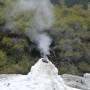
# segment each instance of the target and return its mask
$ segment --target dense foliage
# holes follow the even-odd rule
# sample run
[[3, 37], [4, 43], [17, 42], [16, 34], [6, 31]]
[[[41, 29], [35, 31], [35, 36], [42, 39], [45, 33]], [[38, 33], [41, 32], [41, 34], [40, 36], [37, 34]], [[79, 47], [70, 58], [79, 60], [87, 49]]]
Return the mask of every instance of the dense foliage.
[[[48, 30], [47, 31], [53, 39], [53, 42], [51, 46], [51, 56], [48, 57], [51, 59], [52, 59], [52, 61], [59, 69], [60, 73], [68, 73], [77, 74], [81, 75], [86, 72], [90, 72], [90, 6], [87, 0], [82, 0], [84, 1], [83, 4], [88, 6], [87, 9], [81, 7], [81, 5], [77, 4], [79, 0], [65, 0], [65, 4], [61, 2], [59, 5], [60, 1], [58, 0], [55, 3], [54, 0], [51, 1], [54, 3], [54, 13], [55, 19], [51, 28]], [[6, 27], [6, 25], [8, 21], [9, 15], [8, 15], [7, 11], [9, 12], [12, 1], [13, 0], [1, 0], [0, 3], [0, 73], [20, 73], [25, 74], [29, 72], [31, 65], [33, 65], [37, 59], [39, 55], [37, 49], [36, 50], [37, 46], [24, 34], [25, 28], [32, 24], [30, 23], [32, 19], [33, 13], [29, 12], [20, 13], [19, 15], [13, 16], [11, 17], [16, 21], [14, 22], [13, 22], [16, 28]], [[70, 7], [68, 7], [68, 4], [70, 4]], [[83, 2], [79, 2], [80, 4]], [[54, 42], [54, 46], [53, 44]]]

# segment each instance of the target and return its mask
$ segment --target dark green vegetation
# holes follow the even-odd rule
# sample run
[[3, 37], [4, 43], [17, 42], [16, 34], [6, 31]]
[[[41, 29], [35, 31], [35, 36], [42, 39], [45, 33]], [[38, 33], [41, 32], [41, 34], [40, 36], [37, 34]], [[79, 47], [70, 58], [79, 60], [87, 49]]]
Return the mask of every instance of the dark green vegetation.
[[[57, 2], [53, 2], [56, 0], [52, 0], [52, 1], [54, 5], [54, 10], [55, 20], [52, 26], [49, 30], [46, 30], [53, 39], [53, 42], [51, 46], [51, 54], [49, 57], [52, 61], [58, 67], [59, 71], [59, 73], [68, 73], [81, 75], [86, 72], [90, 72], [90, 7], [89, 0], [76, 0], [77, 1], [76, 3], [75, 0], [72, 0], [65, 0], [65, 2], [57, 0]], [[33, 65], [38, 59], [40, 57], [39, 52], [37, 49], [37, 45], [36, 45], [24, 34], [25, 28], [29, 26], [30, 25], [30, 21], [33, 15], [33, 13], [24, 13], [15, 17], [14, 18], [16, 22], [15, 23], [15, 24], [17, 28], [18, 29], [14, 30], [16, 28], [11, 29], [7, 29], [6, 25], [7, 19], [6, 14], [7, 16], [7, 10], [8, 10], [12, 0], [0, 0], [0, 73], [18, 73], [25, 74], [29, 72], [31, 65]], [[84, 7], [83, 9], [82, 5], [86, 5], [85, 9]], [[83, 3], [78, 1], [84, 1]], [[70, 4], [69, 8], [68, 5], [68, 4]], [[71, 2], [72, 1], [73, 1], [73, 3]]]

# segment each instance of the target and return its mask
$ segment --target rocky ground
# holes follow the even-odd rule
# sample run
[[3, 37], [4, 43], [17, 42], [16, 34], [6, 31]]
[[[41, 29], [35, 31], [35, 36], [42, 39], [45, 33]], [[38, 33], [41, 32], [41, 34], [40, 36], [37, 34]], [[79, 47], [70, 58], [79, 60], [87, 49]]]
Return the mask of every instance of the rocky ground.
[[87, 73], [83, 75], [83, 77], [78, 76], [74, 75], [67, 74], [63, 74], [62, 77], [67, 85], [72, 86], [70, 87], [74, 87], [85, 90], [90, 90], [90, 74], [88, 73]]
[[0, 75], [0, 90], [83, 90], [85, 89], [80, 89], [71, 87], [65, 84], [64, 81], [60, 75], [58, 75], [58, 71], [56, 67], [48, 60], [44, 59], [45, 60], [41, 59], [33, 66], [32, 67], [30, 73], [29, 73], [26, 75], [17, 75], [19, 74], [15, 75]]

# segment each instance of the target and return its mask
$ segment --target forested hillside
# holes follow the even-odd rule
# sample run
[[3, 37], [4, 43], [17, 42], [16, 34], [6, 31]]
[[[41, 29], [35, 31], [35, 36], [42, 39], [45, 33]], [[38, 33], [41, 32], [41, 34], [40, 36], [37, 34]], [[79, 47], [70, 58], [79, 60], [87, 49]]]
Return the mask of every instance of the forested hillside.
[[[51, 27], [50, 28], [45, 30], [51, 37], [53, 41], [50, 47], [50, 52], [52, 53], [48, 56], [51, 61], [58, 67], [59, 71], [59, 73], [63, 74], [64, 73], [69, 73], [74, 74], [81, 75], [86, 72], [90, 72], [90, 1], [88, 0], [51, 0], [52, 4], [53, 4], [54, 20], [54, 21]], [[41, 57], [40, 54], [39, 50], [37, 49], [37, 45], [33, 42], [31, 40], [25, 33], [26, 28], [32, 26], [32, 18], [34, 14], [34, 12], [22, 12], [18, 14], [12, 13], [11, 15], [10, 11], [14, 9], [12, 8], [16, 0], [0, 0], [0, 74], [3, 73], [18, 73], [25, 74], [29, 72], [31, 65], [33, 65], [37, 60], [37, 59]], [[12, 18], [15, 21], [11, 22]]]

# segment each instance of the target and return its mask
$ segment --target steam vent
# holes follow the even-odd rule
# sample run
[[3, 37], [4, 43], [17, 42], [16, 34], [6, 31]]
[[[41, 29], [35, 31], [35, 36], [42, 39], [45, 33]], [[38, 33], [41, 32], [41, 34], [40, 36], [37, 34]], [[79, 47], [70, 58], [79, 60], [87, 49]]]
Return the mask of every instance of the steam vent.
[[72, 88], [66, 85], [65, 84], [63, 80], [59, 74], [58, 76], [58, 71], [56, 67], [47, 59], [42, 58], [33, 66], [32, 67], [30, 73], [27, 74], [29, 75], [0, 75], [0, 90], [79, 90], [81, 89]]

